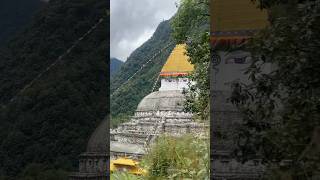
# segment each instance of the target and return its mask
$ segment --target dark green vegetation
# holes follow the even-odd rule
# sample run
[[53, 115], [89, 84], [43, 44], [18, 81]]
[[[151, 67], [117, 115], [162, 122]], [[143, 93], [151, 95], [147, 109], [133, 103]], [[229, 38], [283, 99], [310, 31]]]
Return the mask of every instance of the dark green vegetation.
[[111, 58], [110, 61], [110, 76], [112, 76], [118, 72], [123, 64], [124, 63], [120, 60], [116, 58]]
[[148, 171], [148, 177], [145, 178], [147, 179], [194, 179], [209, 180], [210, 163], [209, 150], [209, 141], [207, 140], [195, 138], [192, 134], [177, 138], [175, 137], [162, 136], [158, 138], [156, 143], [152, 146], [150, 151], [144, 158], [142, 162], [142, 166]]
[[[107, 114], [108, 81], [109, 71], [108, 60], [109, 34], [107, 11], [108, 5], [107, 1], [93, 0], [56, 0], [50, 2], [33, 20], [31, 24], [5, 47], [0, 50], [0, 104], [3, 104], [0, 108], [0, 175], [26, 179], [65, 179], [67, 174], [62, 171], [76, 170], [78, 161], [78, 155], [85, 150], [88, 138], [98, 124]], [[72, 45], [75, 40], [88, 31], [90, 27], [102, 17], [106, 17], [105, 21], [100, 24], [88, 37], [82, 40], [78, 46], [29, 88], [17, 97], [14, 102], [8, 102], [17, 92], [44, 70]]]
[[[163, 21], [165, 22], [160, 23], [158, 27], [152, 37], [140, 47], [134, 51], [123, 65], [118, 73], [112, 78], [111, 83], [111, 102], [112, 124], [115, 125], [126, 119], [127, 115], [132, 115], [136, 108], [138, 104], [147, 94], [151, 93], [153, 85], [157, 78], [161, 69], [173, 48], [174, 46], [173, 42], [170, 35], [171, 33], [171, 29], [168, 21]], [[128, 83], [124, 84], [127, 80], [130, 77], [141, 68], [142, 65], [146, 63], [149, 59], [169, 44], [172, 44], [149, 63], [132, 79]]]
[[110, 179], [111, 180], [141, 180], [145, 179], [145, 177], [134, 175], [124, 172], [115, 172], [111, 174]]
[[18, 32], [22, 30], [25, 25], [32, 19], [32, 17], [45, 3], [39, 0], [23, 0], [25, 1], [17, 0], [1, 0], [0, 3], [0, 30], [1, 28], [0, 35], [0, 46], [4, 44], [8, 40]]
[[209, 97], [210, 93], [209, 74], [210, 51], [209, 36], [210, 27], [209, 26], [209, 21], [210, 16], [208, 15], [209, 9], [209, 0], [182, 0], [179, 9], [177, 13], [174, 17], [172, 21], [173, 32], [173, 36], [176, 41], [182, 43], [187, 43], [187, 54], [190, 58], [190, 62], [194, 65], [195, 68], [191, 78], [197, 84], [193, 85], [190, 85], [190, 89], [186, 94], [186, 98], [187, 100], [185, 106], [186, 110], [193, 113], [195, 118], [200, 120], [204, 120], [208, 121], [209, 115]]
[[[239, 84], [235, 85], [234, 94], [232, 98], [233, 102], [238, 105], [244, 117], [245, 124], [239, 128], [239, 148], [237, 153], [241, 160], [245, 160], [257, 158], [262, 158], [267, 167], [269, 179], [309, 179], [319, 173], [320, 163], [320, 145], [319, 141], [320, 133], [320, 103], [319, 99], [320, 91], [320, 62], [318, 57], [320, 56], [320, 1], [299, 1], [300, 5], [296, 1], [284, 2], [275, 0], [269, 2], [278, 2], [278, 5], [272, 4], [267, 5], [273, 18], [270, 26], [261, 32], [251, 40], [245, 48], [245, 50], [250, 51], [253, 56], [253, 61], [247, 72], [253, 83], [247, 86]], [[265, 74], [260, 69], [267, 63], [271, 63], [273, 68], [271, 73]]]

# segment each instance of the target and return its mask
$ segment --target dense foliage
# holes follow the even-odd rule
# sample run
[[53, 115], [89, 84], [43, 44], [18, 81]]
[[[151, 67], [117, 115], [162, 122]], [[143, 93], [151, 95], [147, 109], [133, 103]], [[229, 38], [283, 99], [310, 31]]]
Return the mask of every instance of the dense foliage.
[[209, 180], [210, 163], [209, 148], [209, 141], [204, 139], [199, 139], [190, 134], [180, 137], [172, 137], [164, 135], [158, 138], [157, 140], [143, 160], [142, 165], [148, 172], [146, 179], [156, 179], [154, 178], [163, 179], [198, 179]]
[[[239, 147], [237, 154], [243, 161], [260, 157], [267, 166], [270, 179], [288, 179], [290, 178], [307, 179], [319, 172], [320, 164], [320, 145], [319, 141], [320, 133], [320, 103], [319, 99], [320, 91], [319, 87], [320, 83], [320, 62], [318, 58], [320, 50], [320, 0], [313, 1], [292, 1], [284, 3], [279, 0], [277, 5], [269, 6], [270, 13], [273, 17], [271, 25], [256, 36], [246, 45], [245, 50], [252, 53], [253, 60], [247, 72], [252, 82], [250, 85], [236, 84], [232, 98], [233, 103], [237, 104], [244, 117], [244, 126], [239, 128], [239, 136], [237, 140]], [[272, 65], [271, 73], [267, 73], [261, 69], [269, 64]]]
[[188, 40], [191, 41], [197, 39], [195, 38], [205, 32], [209, 32], [209, 16], [209, 0], [180, 0], [179, 7], [178, 11], [171, 21], [171, 25], [173, 30], [172, 35], [176, 42], [180, 43], [184, 43]]
[[143, 177], [134, 175], [124, 172], [114, 172], [116, 173], [112, 173], [110, 177], [110, 180], [142, 180], [146, 178]]
[[191, 85], [189, 91], [185, 92], [187, 100], [185, 106], [187, 111], [191, 112], [195, 115], [195, 119], [208, 120], [209, 114], [209, 97], [210, 93], [209, 74], [210, 50], [209, 35], [209, 14], [208, 16], [209, 8], [209, 0], [182, 0], [179, 9], [177, 13], [172, 20], [173, 36], [178, 43], [187, 43], [187, 54], [190, 58], [189, 61], [193, 64], [195, 68], [193, 73], [190, 78], [197, 84]]
[[[61, 172], [74, 170], [78, 163], [78, 155], [85, 150], [87, 140], [97, 125], [107, 115], [108, 79], [109, 74], [107, 58], [109, 55], [107, 50], [109, 46], [108, 25], [108, 18], [101, 24], [87, 37], [80, 42], [74, 49], [30, 87], [16, 97], [14, 102], [8, 102], [21, 89], [52, 63], [82, 35], [102, 17], [107, 17], [106, 10], [109, 4], [105, 1], [93, 0], [56, 0], [50, 2], [24, 31], [14, 39], [4, 48], [0, 50], [0, 101], [1, 105], [0, 110], [0, 175], [25, 179], [30, 176], [41, 177], [47, 173], [49, 179], [55, 174], [59, 177], [66, 174]], [[39, 171], [37, 167], [43, 167], [45, 171]]]
[[191, 43], [188, 44], [187, 50], [187, 54], [190, 58], [190, 61], [195, 67], [194, 71], [191, 78], [197, 84], [191, 85], [190, 83], [190, 90], [185, 92], [186, 96], [186, 100], [185, 107], [186, 111], [193, 112], [195, 119], [202, 120], [209, 122], [210, 108], [209, 104], [210, 98], [210, 87], [209, 76], [210, 54], [209, 33], [205, 32], [199, 36]]
[[[111, 106], [112, 120], [114, 125], [118, 124], [121, 121], [128, 120], [127, 115], [132, 115], [136, 109], [138, 104], [142, 99], [142, 98], [151, 93], [153, 86], [157, 79], [162, 67], [166, 61], [168, 57], [174, 46], [172, 39], [170, 37], [171, 29], [168, 21], [163, 21], [165, 22], [160, 23], [158, 27], [152, 37], [146, 42], [132, 53], [127, 60], [122, 66], [120, 70], [113, 76], [110, 87], [111, 89]], [[145, 64], [153, 55], [158, 54], [155, 58], [150, 62], [129, 81], [126, 81]], [[162, 49], [164, 49], [159, 55], [158, 53]], [[166, 46], [169, 47], [165, 49]]]
[[37, 0], [30, 0], [26, 1], [16, 0], [1, 0], [0, 3], [0, 30], [1, 28], [0, 35], [0, 46], [5, 44], [5, 42], [15, 35], [18, 32], [23, 30], [24, 28], [32, 18], [32, 16], [36, 14], [45, 4], [43, 1]]

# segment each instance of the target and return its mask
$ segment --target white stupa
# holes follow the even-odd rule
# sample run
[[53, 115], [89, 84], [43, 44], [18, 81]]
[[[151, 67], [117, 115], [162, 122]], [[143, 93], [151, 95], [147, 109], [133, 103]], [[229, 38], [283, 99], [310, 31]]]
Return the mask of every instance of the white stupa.
[[121, 124], [115, 129], [111, 130], [111, 142], [110, 147], [111, 159], [124, 156], [134, 158], [138, 158], [145, 154], [145, 149], [161, 134], [165, 133], [174, 136], [180, 136], [187, 133], [191, 133], [200, 134], [205, 132], [208, 127], [201, 123], [194, 122], [192, 118], [192, 113], [186, 112], [184, 110], [185, 97], [183, 93], [183, 89], [188, 88], [188, 82], [190, 82], [188, 77], [193, 70], [193, 66], [189, 63], [185, 44], [180, 44], [174, 48], [162, 69], [160, 73], [161, 79], [161, 86], [159, 90], [151, 93], [142, 99], [138, 106], [134, 115], [129, 122]]

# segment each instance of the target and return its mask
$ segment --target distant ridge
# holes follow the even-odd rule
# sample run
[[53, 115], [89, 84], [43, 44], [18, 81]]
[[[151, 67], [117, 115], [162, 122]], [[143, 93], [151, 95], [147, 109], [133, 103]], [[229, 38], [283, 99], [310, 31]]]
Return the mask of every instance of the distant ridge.
[[110, 61], [110, 76], [112, 76], [118, 72], [123, 64], [124, 64], [124, 62], [116, 58], [111, 58]]

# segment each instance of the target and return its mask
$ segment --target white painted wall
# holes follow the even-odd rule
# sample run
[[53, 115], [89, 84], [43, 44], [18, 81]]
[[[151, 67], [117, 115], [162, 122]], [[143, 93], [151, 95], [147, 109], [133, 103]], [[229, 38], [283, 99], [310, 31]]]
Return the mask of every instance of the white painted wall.
[[161, 80], [161, 86], [159, 90], [160, 91], [176, 90], [180, 90], [182, 91], [184, 89], [188, 89], [188, 83], [191, 81], [187, 78], [164, 78], [162, 79]]

